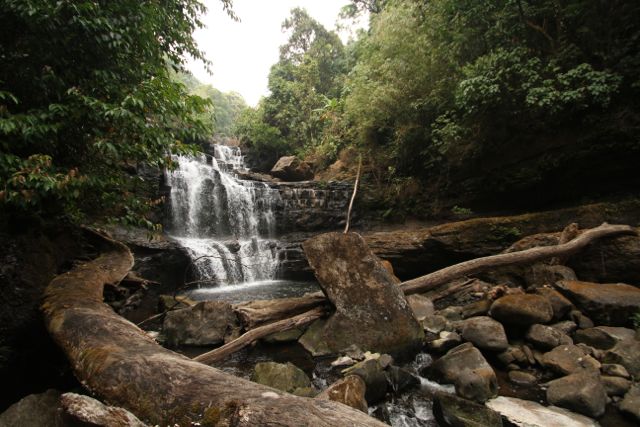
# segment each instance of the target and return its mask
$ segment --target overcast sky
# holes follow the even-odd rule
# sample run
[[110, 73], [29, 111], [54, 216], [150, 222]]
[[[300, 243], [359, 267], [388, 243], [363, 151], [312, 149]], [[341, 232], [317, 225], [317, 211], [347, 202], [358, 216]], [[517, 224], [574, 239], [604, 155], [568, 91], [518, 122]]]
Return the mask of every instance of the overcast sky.
[[[286, 36], [281, 30], [281, 24], [289, 15], [289, 11], [295, 7], [303, 7], [313, 17], [329, 29], [333, 29], [341, 7], [347, 4], [348, 0], [233, 0], [234, 10], [242, 22], [232, 21], [222, 10], [221, 2], [217, 0], [207, 0], [208, 12], [203, 21], [207, 28], [195, 32], [195, 37], [200, 47], [213, 63], [213, 75], [208, 75], [201, 63], [191, 61], [187, 67], [201, 81], [212, 85], [223, 92], [234, 91], [240, 93], [250, 105], [255, 106], [262, 95], [267, 95], [267, 77], [271, 66], [278, 61], [279, 46], [286, 41]], [[345, 40], [347, 35], [342, 35]]]

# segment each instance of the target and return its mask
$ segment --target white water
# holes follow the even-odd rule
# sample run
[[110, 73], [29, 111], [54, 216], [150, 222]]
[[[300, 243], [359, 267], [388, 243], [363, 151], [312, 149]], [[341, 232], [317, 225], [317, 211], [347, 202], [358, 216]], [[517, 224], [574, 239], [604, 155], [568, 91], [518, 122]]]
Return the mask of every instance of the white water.
[[274, 241], [269, 239], [275, 234], [275, 208], [279, 202], [279, 192], [260, 182], [239, 180], [234, 172], [245, 168], [244, 160], [239, 148], [217, 145], [214, 148], [214, 157], [203, 155], [197, 158], [176, 157], [177, 169], [167, 172], [167, 181], [171, 188], [171, 222], [169, 228], [171, 235], [189, 251], [197, 273], [197, 279], [209, 285], [227, 285], [274, 279], [278, 268], [278, 264]]

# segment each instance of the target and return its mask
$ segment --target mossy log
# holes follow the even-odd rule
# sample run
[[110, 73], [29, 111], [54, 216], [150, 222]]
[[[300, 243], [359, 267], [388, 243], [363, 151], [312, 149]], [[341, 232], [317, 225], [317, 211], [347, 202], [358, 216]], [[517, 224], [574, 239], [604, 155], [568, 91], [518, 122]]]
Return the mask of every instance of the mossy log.
[[126, 276], [133, 264], [133, 258], [126, 246], [105, 237], [107, 248], [99, 257], [55, 278], [46, 289], [42, 308], [49, 333], [66, 354], [77, 377], [85, 387], [109, 404], [125, 408], [150, 424], [189, 426], [196, 422], [203, 426], [337, 426], [383, 426], [386, 425], [354, 409], [335, 402], [293, 396], [222, 372], [161, 347], [144, 332], [132, 323], [119, 316], [103, 302], [103, 287], [105, 283], [117, 283]]

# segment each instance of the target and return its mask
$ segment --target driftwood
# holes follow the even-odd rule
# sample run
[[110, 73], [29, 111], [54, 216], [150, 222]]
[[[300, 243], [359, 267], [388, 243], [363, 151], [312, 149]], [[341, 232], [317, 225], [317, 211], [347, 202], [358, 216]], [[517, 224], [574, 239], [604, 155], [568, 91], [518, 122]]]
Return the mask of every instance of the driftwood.
[[201, 363], [210, 364], [219, 361], [250, 344], [273, 333], [282, 332], [306, 325], [322, 317], [326, 312], [323, 307], [317, 307], [306, 312], [290, 318], [282, 320], [252, 329], [236, 339], [218, 348], [198, 356], [192, 359]]
[[327, 302], [322, 292], [316, 292], [311, 294], [307, 294], [301, 297], [287, 298], [272, 300], [258, 300], [237, 304], [233, 306], [234, 310], [240, 319], [245, 329], [252, 329], [260, 325], [297, 315]]
[[124, 278], [132, 266], [133, 258], [126, 246], [108, 239], [109, 248], [99, 257], [55, 278], [46, 289], [42, 308], [49, 333], [65, 353], [77, 377], [87, 389], [112, 405], [123, 407], [150, 424], [188, 426], [195, 422], [205, 425], [266, 426], [298, 425], [305, 426], [333, 426], [337, 425], [380, 426], [384, 424], [352, 408], [333, 402], [293, 396], [222, 372], [161, 347], [143, 331], [118, 315], [102, 301], [103, 284], [117, 282]]
[[566, 243], [553, 246], [537, 247], [522, 251], [501, 254], [469, 260], [399, 284], [405, 294], [422, 293], [437, 287], [456, 278], [473, 274], [491, 268], [509, 265], [532, 263], [555, 257], [566, 257], [574, 254], [592, 242], [602, 238], [625, 234], [636, 234], [635, 230], [631, 227], [626, 225], [611, 225], [604, 223], [597, 227], [586, 231], [574, 239]]

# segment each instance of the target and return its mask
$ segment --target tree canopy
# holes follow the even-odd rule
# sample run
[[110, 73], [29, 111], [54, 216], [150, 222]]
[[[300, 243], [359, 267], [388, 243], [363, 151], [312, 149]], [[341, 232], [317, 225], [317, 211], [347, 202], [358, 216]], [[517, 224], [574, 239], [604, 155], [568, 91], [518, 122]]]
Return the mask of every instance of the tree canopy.
[[[57, 2], [46, 0], [1, 0], [0, 6], [0, 200], [7, 211], [48, 215], [64, 215], [78, 220], [88, 214], [112, 214], [143, 225], [149, 223], [140, 213], [156, 202], [137, 198], [132, 191], [140, 178], [127, 172], [140, 163], [170, 167], [170, 154], [191, 150], [185, 143], [206, 136], [211, 130], [202, 115], [208, 103], [200, 97], [187, 95], [184, 85], [172, 79], [170, 69], [181, 70], [188, 56], [207, 62], [192, 36], [194, 30], [202, 26], [199, 16], [206, 10], [203, 3], [196, 0], [168, 0], [160, 3], [120, 0]], [[231, 0], [222, 0], [224, 7], [230, 10]]]

